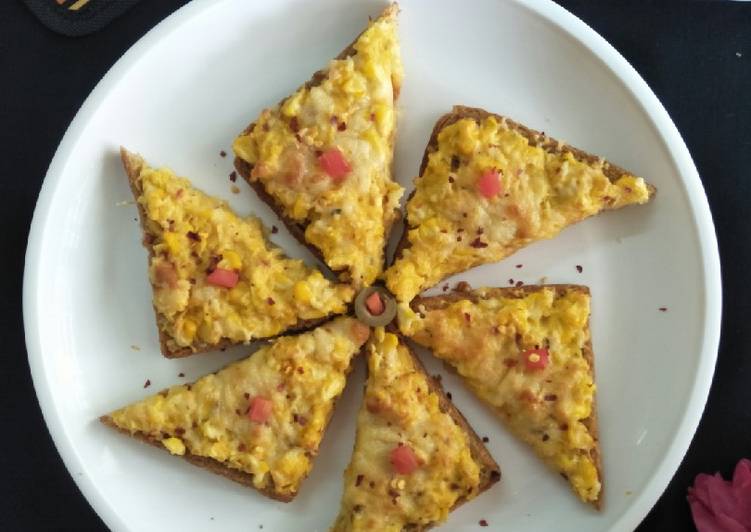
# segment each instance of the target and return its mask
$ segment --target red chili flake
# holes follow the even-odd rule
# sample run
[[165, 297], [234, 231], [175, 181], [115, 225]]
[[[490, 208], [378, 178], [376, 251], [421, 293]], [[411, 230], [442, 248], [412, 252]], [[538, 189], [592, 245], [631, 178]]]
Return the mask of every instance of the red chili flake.
[[452, 400], [452, 396], [451, 392], [446, 392], [446, 395], [449, 400]]
[[146, 388], [150, 386], [151, 385], [151, 381], [148, 379], [144, 382], [143, 388]]
[[270, 305], [274, 305], [275, 303], [274, 299], [270, 297], [267, 298], [267, 303]]
[[542, 437], [542, 441], [545, 442], [549, 440], [550, 438], [548, 434], [544, 433]]
[[178, 199], [183, 195], [184, 191], [182, 188], [176, 191], [175, 196]]
[[279, 233], [278, 232], [278, 228], [274, 225], [272, 225], [271, 232], [273, 234]]
[[362, 474], [358, 474], [356, 478], [355, 486], [360, 486], [364, 478], [364, 475]]
[[463, 212], [462, 215], [463, 218], [467, 218], [468, 216], [469, 215], [465, 212]]
[[481, 241], [480, 237], [479, 236], [473, 240], [470, 245], [474, 248], [482, 248], [489, 247], [487, 243]]
[[183, 378], [185, 377], [185, 374], [182, 372], [181, 371], [178, 375], [178, 377]]
[[338, 122], [338, 117], [336, 115], [332, 115], [330, 119], [330, 122], [333, 124], [337, 124]]
[[544, 396], [544, 400], [547, 401], [556, 401], [557, 399], [557, 395], [555, 394], [547, 394]]
[[227, 154], [226, 151], [222, 150], [220, 151], [220, 155], [222, 158], [226, 157]]
[[451, 169], [452, 171], [456, 171], [459, 167], [460, 165], [460, 161], [458, 157], [454, 155], [454, 156], [451, 157], [450, 166], [451, 164]]
[[181, 428], [182, 427], [177, 427], [175, 430], [176, 435], [181, 436], [185, 433], [185, 429]]
[[515, 267], [518, 269], [522, 268], [524, 266], [521, 264], [517, 264]]
[[370, 119], [371, 121], [375, 121], [375, 113], [371, 113], [370, 115]]
[[523, 281], [518, 281], [515, 283], [515, 287], [518, 287], [516, 288], [523, 286]]
[[582, 273], [583, 269], [584, 268], [580, 265], [576, 265], [576, 269], [578, 273]]
[[482, 235], [484, 233], [484, 229], [481, 227], [477, 229], [477, 233], [478, 235]]
[[291, 130], [296, 133], [299, 131], [299, 124], [298, 120], [296, 116], [295, 116], [290, 119], [290, 124], [289, 122], [290, 128]]
[[449, 287], [449, 285], [448, 284], [444, 284], [442, 288], [443, 293], [444, 292], [448, 291]]
[[667, 307], [660, 307], [658, 310], [662, 312], [666, 312], [668, 310]]
[[627, 193], [631, 193], [633, 191], [631, 187], [624, 187], [624, 189]]
[[471, 316], [470, 314], [465, 312], [464, 315], [464, 317], [467, 322], [471, 322]]
[[307, 424], [307, 418], [303, 416], [298, 416], [296, 421], [299, 425], [304, 426]]
[[518, 363], [518, 361], [514, 359], [510, 359], [508, 358], [504, 360], [504, 365], [509, 368], [515, 367]]
[[345, 122], [342, 122], [338, 124], [337, 129], [339, 131], [345, 131], [347, 128], [347, 126]]
[[268, 122], [264, 122], [264, 125], [263, 123], [262, 128], [264, 132], [268, 132], [270, 129], [270, 124], [269, 126]]
[[494, 335], [498, 335], [500, 332], [500, 330], [498, 326], [493, 326], [492, 331], [492, 332]]
[[237, 181], [237, 175], [236, 171], [233, 170], [229, 175], [229, 177], [230, 181], [234, 183], [235, 182]]
[[454, 181], [455, 181], [453, 176], [449, 176], [448, 178], [448, 182], [450, 183], [454, 183]]
[[462, 228], [458, 228], [460, 229], [457, 229], [458, 234], [459, 233], [463, 233], [465, 230]]
[[247, 392], [245, 392], [244, 395], [245, 399], [249, 399], [250, 398], [250, 394]]
[[488, 443], [489, 441], [489, 437], [485, 436], [482, 437], [482, 442], [484, 443]]
[[461, 236], [457, 236], [456, 240], [457, 242], [461, 242], [462, 241], [462, 237]]
[[487, 527], [488, 525], [488, 524], [487, 520], [483, 519], [482, 519], [480, 520], [479, 521], [479, 525], [482, 527]]
[[187, 237], [191, 240], [198, 242], [200, 242], [201, 238], [199, 234], [196, 232], [192, 231], [188, 231], [187, 233]]
[[300, 366], [301, 367], [297, 367], [297, 370], [296, 370], [298, 374], [303, 374], [304, 372], [304, 368]]
[[241, 452], [245, 452], [247, 449], [244, 443], [240, 443], [238, 446], [238, 450]]

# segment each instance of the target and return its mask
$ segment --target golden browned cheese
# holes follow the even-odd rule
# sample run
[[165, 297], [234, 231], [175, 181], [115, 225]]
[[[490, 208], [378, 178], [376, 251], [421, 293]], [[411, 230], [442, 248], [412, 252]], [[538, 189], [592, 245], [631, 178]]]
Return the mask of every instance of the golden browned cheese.
[[[651, 190], [642, 178], [625, 173], [613, 183], [603, 172], [604, 162], [590, 163], [579, 161], [570, 152], [552, 153], [529, 143], [527, 138], [493, 115], [480, 121], [464, 118], [446, 127], [438, 134], [436, 151], [430, 153], [424, 173], [415, 180], [415, 193], [407, 205], [408, 245], [403, 254], [384, 274], [387, 286], [401, 301], [409, 301], [420, 292], [451, 275], [481, 264], [498, 261], [536, 240], [552, 238], [567, 226], [607, 209], [648, 202]], [[478, 181], [485, 171], [494, 169], [499, 172], [501, 189], [497, 195], [487, 199], [478, 191]]]
[[[265, 229], [256, 217], [241, 218], [233, 212], [225, 202], [212, 198], [193, 188], [188, 180], [176, 176], [168, 169], [154, 169], [144, 166], [137, 180], [141, 193], [137, 200], [146, 215], [145, 226], [148, 239], [153, 250], [149, 272], [154, 291], [153, 303], [158, 315], [158, 325], [167, 338], [167, 347], [171, 352], [185, 347], [197, 350], [227, 340], [238, 343], [276, 335], [304, 320], [321, 318], [333, 313], [343, 313], [354, 295], [351, 286], [332, 284], [316, 269], [306, 266], [302, 261], [289, 259], [266, 239]], [[207, 283], [207, 275], [215, 267], [239, 272], [239, 281], [232, 289]]]
[[[369, 374], [363, 401], [358, 417], [356, 440], [352, 458], [344, 476], [344, 491], [340, 512], [332, 528], [335, 532], [360, 531], [399, 532], [410, 525], [419, 529], [445, 520], [450, 511], [461, 497], [472, 498], [477, 494], [480, 481], [480, 467], [471, 454], [469, 437], [449, 414], [441, 411], [438, 394], [430, 389], [427, 375], [416, 366], [407, 349], [396, 336], [378, 328], [367, 348]], [[413, 450], [420, 466], [411, 474], [398, 474], [390, 462], [390, 454], [398, 445], [407, 445]]]
[[[545, 288], [520, 297], [503, 297], [503, 289], [476, 290], [477, 303], [463, 299], [439, 309], [418, 308], [416, 313], [404, 305], [400, 314], [400, 329], [418, 343], [432, 349], [435, 355], [455, 368], [474, 393], [493, 408], [514, 434], [529, 444], [546, 463], [567, 477], [577, 495], [586, 503], [599, 500], [601, 483], [597, 467], [598, 444], [587, 425], [593, 413], [595, 390], [592, 367], [587, 359], [591, 354], [589, 325], [590, 297], [586, 289], [568, 289], [558, 296], [554, 288]], [[543, 369], [528, 369], [524, 359], [525, 350], [548, 346], [549, 364]]]
[[[158, 394], [114, 412], [110, 416], [116, 426], [133, 434], [137, 433], [161, 442], [172, 454], [181, 455], [187, 453], [213, 459], [231, 468], [253, 475], [252, 481], [255, 487], [282, 496], [294, 495], [310, 470], [336, 399], [343, 391], [352, 359], [368, 338], [369, 329], [354, 319], [342, 317], [305, 334], [281, 338], [260, 349], [248, 358], [230, 365], [216, 373], [205, 376], [191, 385], [178, 385]], [[247, 414], [254, 397], [261, 397], [272, 403], [271, 415], [262, 423], [252, 421]]]
[[[313, 87], [303, 86], [277, 107], [263, 111], [251, 132], [238, 136], [233, 145], [236, 156], [254, 166], [250, 179], [261, 183], [288, 218], [305, 226], [305, 241], [320, 251], [327, 265], [335, 271], [344, 271], [347, 279], [356, 286], [370, 285], [382, 272], [383, 251], [403, 190], [392, 178], [391, 168], [396, 124], [395, 97], [401, 85], [402, 70], [396, 24], [397, 8], [393, 5], [371, 23], [353, 45], [355, 54], [331, 61], [321, 82]], [[331, 148], [338, 149], [352, 169], [340, 183], [333, 179], [321, 168], [318, 157]]]

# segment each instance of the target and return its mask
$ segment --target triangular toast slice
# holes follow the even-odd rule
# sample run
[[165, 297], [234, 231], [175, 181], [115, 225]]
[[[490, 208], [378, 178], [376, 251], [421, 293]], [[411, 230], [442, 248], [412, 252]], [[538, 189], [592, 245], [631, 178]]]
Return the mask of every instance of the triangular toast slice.
[[290, 330], [313, 326], [333, 314], [343, 313], [353, 296], [352, 288], [343, 284], [335, 284], [324, 278], [320, 271], [285, 256], [283, 252], [268, 241], [262, 223], [255, 217], [241, 218], [224, 202], [206, 195], [193, 187], [187, 179], [178, 177], [168, 169], [150, 168], [141, 157], [122, 148], [121, 156], [138, 208], [144, 234], [143, 243], [149, 253], [149, 273], [162, 353], [167, 357], [179, 357], [280, 334]]
[[452, 275], [482, 264], [499, 261], [532, 242], [553, 237], [566, 227], [602, 211], [648, 202], [656, 190], [641, 178], [598, 157], [574, 148], [504, 117], [479, 109], [457, 106], [436, 123], [424, 155], [414, 190], [407, 203], [405, 230], [397, 250], [395, 263], [385, 273], [386, 285], [400, 300], [406, 303], [423, 290]]
[[580, 499], [599, 508], [602, 495], [602, 476], [596, 412], [593, 355], [589, 325], [590, 297], [588, 287], [572, 285], [549, 285], [514, 288], [488, 288], [415, 299], [409, 308], [401, 307], [400, 326], [403, 333], [419, 344], [431, 349], [437, 357], [456, 370], [475, 394], [488, 404], [514, 434], [532, 447], [543, 460], [567, 479]]
[[377, 18], [325, 69], [315, 73], [309, 81], [275, 107], [266, 110], [236, 138], [233, 146], [237, 170], [280, 217], [295, 236], [345, 281], [358, 288], [369, 285], [382, 273], [387, 239], [392, 225], [398, 216], [399, 200], [404, 190], [392, 179], [392, 164], [396, 123], [395, 103], [401, 86], [402, 70], [397, 32], [398, 5], [392, 4]]
[[428, 375], [419, 360], [397, 336], [378, 327], [373, 334], [367, 348], [369, 374], [357, 422], [356, 440], [351, 461], [344, 475], [344, 489], [340, 512], [332, 528], [334, 532], [355, 531], [423, 531], [445, 520], [451, 510], [486, 490], [500, 479], [499, 467], [462, 415], [445, 395], [439, 382]]
[[337, 399], [343, 391], [352, 360], [367, 340], [371, 330], [353, 318], [340, 317], [307, 333], [280, 338], [261, 348], [246, 359], [232, 364], [191, 384], [178, 385], [100, 418], [103, 423], [237, 482], [255, 488], [267, 496], [287, 502], [293, 499], [310, 470]]

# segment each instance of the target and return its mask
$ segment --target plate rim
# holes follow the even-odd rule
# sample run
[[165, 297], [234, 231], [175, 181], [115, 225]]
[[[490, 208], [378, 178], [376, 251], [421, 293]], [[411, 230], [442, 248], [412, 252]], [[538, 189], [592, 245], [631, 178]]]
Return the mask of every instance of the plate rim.
[[[597, 32], [576, 16], [551, 0], [506, 0], [526, 9], [575, 39], [608, 68], [630, 94], [656, 130], [681, 178], [693, 216], [701, 256], [704, 287], [703, 329], [699, 359], [692, 388], [671, 443], [663, 452], [659, 465], [648, 479], [645, 488], [615, 520], [613, 530], [632, 531], [647, 514], [669, 483], [687, 451], [703, 413], [713, 379], [720, 338], [722, 307], [722, 290], [720, 260], [716, 234], [707, 197], [697, 170], [685, 143], [661, 102], [629, 62]], [[42, 414], [53, 442], [71, 477], [92, 508], [110, 529], [129, 530], [128, 523], [100, 492], [94, 482], [85, 472], [84, 461], [78, 453], [65, 428], [48, 384], [49, 377], [41, 347], [36, 290], [41, 256], [50, 208], [69, 157], [86, 126], [109, 93], [148, 50], [185, 23], [228, 0], [197, 0], [183, 6], [158, 23], [131, 46], [106, 73], [87, 97], [68, 127], [49, 165], [36, 203], [28, 237], [23, 280], [23, 315], [27, 355], [33, 383]], [[84, 472], [73, 475], [74, 469]]]

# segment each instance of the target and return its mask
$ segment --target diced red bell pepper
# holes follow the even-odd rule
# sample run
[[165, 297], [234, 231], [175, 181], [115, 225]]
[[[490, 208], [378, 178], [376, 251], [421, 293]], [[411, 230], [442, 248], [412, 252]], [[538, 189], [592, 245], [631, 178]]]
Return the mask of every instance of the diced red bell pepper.
[[535, 349], [529, 349], [524, 351], [522, 355], [526, 368], [530, 370], [536, 370], [543, 369], [549, 364], [549, 351], [545, 348], [537, 348]]
[[338, 148], [331, 148], [321, 154], [318, 158], [319, 163], [321, 167], [332, 179], [336, 183], [342, 182], [347, 175], [351, 172], [352, 168], [346, 160], [341, 152]]
[[248, 415], [251, 421], [258, 423], [263, 423], [268, 420], [271, 414], [273, 405], [271, 401], [260, 396], [256, 396], [251, 399]]
[[392, 450], [390, 457], [390, 461], [396, 473], [407, 475], [415, 471], [419, 466], [417, 458], [413, 450], [409, 446], [401, 445]]
[[488, 199], [491, 199], [500, 193], [502, 189], [501, 185], [499, 172], [495, 169], [489, 169], [482, 174], [476, 183], [478, 191], [482, 196]]
[[236, 286], [239, 280], [239, 274], [237, 271], [220, 268], [215, 268], [207, 277], [207, 282], [212, 285], [227, 288], [232, 288]]

